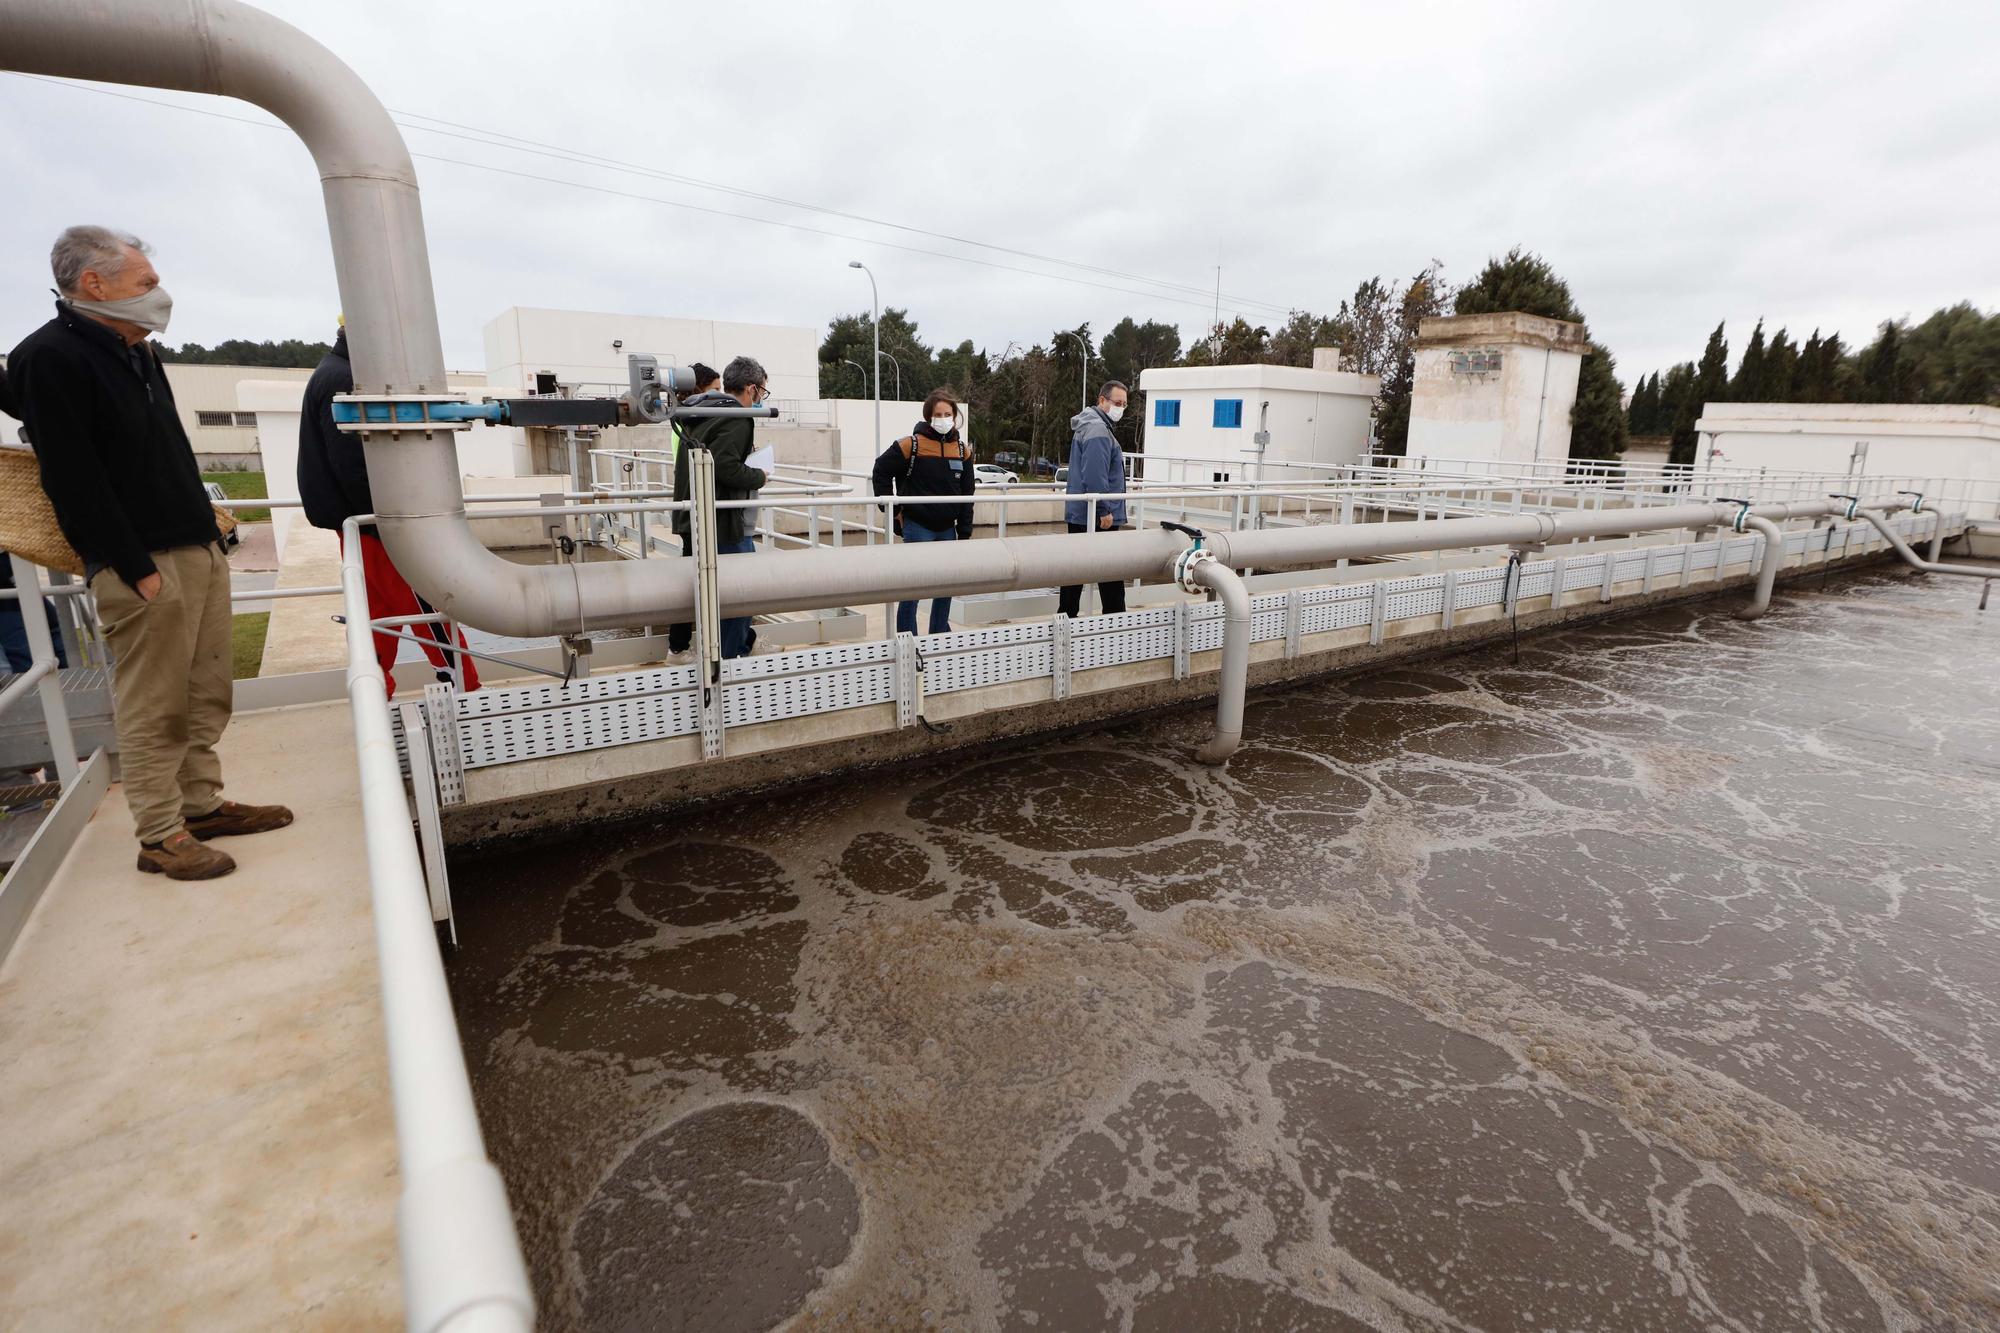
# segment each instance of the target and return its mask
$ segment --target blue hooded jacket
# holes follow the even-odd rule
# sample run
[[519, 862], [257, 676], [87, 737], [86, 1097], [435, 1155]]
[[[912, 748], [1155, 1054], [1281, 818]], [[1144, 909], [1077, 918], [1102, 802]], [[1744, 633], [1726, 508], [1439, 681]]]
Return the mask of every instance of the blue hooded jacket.
[[[1067, 468], [1067, 492], [1071, 494], [1123, 493], [1126, 489], [1126, 480], [1121, 450], [1111, 430], [1111, 424], [1101, 411], [1093, 407], [1076, 414], [1070, 421], [1073, 433]], [[1114, 526], [1122, 526], [1126, 520], [1126, 505], [1123, 499], [1097, 501], [1097, 513], [1100, 518], [1108, 512], [1112, 517]], [[1083, 525], [1090, 522], [1090, 502], [1073, 500], [1066, 503], [1065, 518], [1069, 524]]]

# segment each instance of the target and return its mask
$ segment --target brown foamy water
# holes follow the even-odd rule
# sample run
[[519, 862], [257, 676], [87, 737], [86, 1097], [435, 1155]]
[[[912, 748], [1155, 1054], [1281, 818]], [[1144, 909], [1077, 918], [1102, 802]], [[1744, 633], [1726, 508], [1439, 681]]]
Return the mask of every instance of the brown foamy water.
[[1254, 698], [1242, 752], [1220, 773], [1187, 759], [1202, 713], [1155, 718], [1076, 738], [665, 815], [656, 824], [468, 860], [453, 870], [464, 918], [452, 979], [491, 1151], [507, 1178], [549, 1328], [589, 1329], [1457, 1330], [2000, 1328], [2000, 615], [1979, 616], [1967, 587], [1878, 574], [1784, 596], [1764, 622], [1734, 622], [1727, 601], [1670, 610], [1497, 649]]

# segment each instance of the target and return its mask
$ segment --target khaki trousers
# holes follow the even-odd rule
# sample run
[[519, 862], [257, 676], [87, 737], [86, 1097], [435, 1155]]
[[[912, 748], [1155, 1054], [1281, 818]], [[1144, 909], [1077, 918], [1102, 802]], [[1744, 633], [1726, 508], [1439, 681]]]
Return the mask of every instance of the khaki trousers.
[[102, 626], [114, 658], [115, 721], [123, 786], [141, 842], [158, 843], [182, 828], [185, 817], [209, 814], [221, 804], [222, 774], [214, 746], [230, 719], [232, 708], [232, 619], [228, 562], [215, 543], [151, 552], [163, 584], [152, 601], [145, 600], [114, 571], [101, 570], [91, 582]]

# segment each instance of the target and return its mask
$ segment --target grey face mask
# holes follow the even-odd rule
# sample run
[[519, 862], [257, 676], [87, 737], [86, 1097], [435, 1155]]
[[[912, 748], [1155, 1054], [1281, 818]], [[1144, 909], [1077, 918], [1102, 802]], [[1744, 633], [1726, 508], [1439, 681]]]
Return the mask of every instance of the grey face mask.
[[131, 323], [154, 333], [164, 332], [168, 326], [173, 304], [172, 298], [163, 286], [156, 286], [150, 290], [137, 296], [119, 300], [102, 302], [79, 299], [68, 299], [70, 307], [82, 313]]

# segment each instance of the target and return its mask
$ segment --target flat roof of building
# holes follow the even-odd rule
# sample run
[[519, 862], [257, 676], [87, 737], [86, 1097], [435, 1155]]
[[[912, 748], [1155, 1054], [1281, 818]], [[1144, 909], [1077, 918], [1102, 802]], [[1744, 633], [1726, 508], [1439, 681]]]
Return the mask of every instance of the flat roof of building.
[[1241, 364], [1212, 366], [1151, 368], [1141, 372], [1139, 387], [1146, 392], [1239, 389], [1261, 389], [1373, 397], [1380, 391], [1380, 377], [1342, 371], [1327, 371], [1271, 364]]

